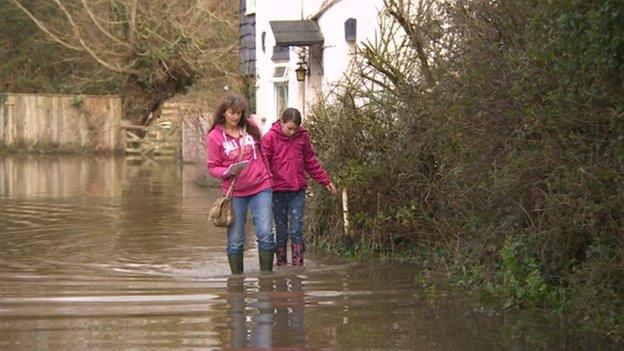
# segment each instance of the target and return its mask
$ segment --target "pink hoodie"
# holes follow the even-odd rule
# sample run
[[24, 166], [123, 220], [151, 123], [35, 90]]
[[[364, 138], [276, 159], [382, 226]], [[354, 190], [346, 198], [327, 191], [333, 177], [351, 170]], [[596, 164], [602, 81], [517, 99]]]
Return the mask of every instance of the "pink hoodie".
[[[205, 141], [207, 156], [207, 165], [209, 173], [216, 178], [222, 179], [222, 191], [224, 195], [227, 191], [233, 177], [224, 177], [224, 173], [230, 165], [238, 161], [239, 149], [241, 138], [234, 138], [226, 134], [222, 125], [216, 124], [206, 136]], [[271, 187], [271, 178], [266, 166], [267, 164], [259, 144], [255, 140], [251, 135], [247, 134], [242, 143], [244, 148], [244, 154], [242, 159], [250, 161], [247, 167], [241, 171], [237, 178], [233, 191], [233, 195], [237, 197], [242, 197], [252, 195]]]
[[262, 146], [271, 170], [273, 177], [273, 191], [298, 191], [307, 187], [306, 171], [317, 182], [323, 185], [327, 185], [331, 182], [328, 173], [321, 165], [312, 147], [310, 138], [307, 130], [303, 127], [299, 127], [293, 136], [289, 137], [282, 133], [280, 121], [279, 120], [273, 124], [271, 128], [263, 138], [262, 142]]

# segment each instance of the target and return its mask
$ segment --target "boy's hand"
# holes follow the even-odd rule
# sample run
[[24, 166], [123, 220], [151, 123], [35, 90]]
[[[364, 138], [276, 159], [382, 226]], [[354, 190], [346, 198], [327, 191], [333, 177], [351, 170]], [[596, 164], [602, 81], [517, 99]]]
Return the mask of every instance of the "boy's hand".
[[333, 194], [336, 194], [337, 192], [337, 190], [332, 182], [330, 182], [326, 187], [329, 192]]

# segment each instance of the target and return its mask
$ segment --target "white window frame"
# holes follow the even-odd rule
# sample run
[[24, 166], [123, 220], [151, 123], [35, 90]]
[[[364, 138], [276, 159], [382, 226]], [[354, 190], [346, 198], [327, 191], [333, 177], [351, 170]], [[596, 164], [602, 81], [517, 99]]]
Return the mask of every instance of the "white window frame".
[[[288, 66], [285, 64], [281, 64], [279, 65], [274, 65], [270, 80], [271, 82], [278, 83], [284, 83], [288, 82], [288, 78], [289, 70]], [[285, 69], [282, 75], [278, 77], [275, 77], [275, 73], [277, 69], [281, 68]]]
[[278, 82], [280, 81], [273, 83], [274, 99], [274, 114], [276, 119], [278, 119], [281, 117], [279, 115], [282, 111], [279, 110], [279, 98], [278, 89], [283, 88], [281, 89], [285, 88], [286, 95], [285, 98], [285, 104], [284, 109], [289, 107], [288, 106], [289, 102], [289, 97], [290, 91], [288, 82]]
[[245, 6], [245, 15], [252, 15], [256, 13], [256, 0], [246, 0]]

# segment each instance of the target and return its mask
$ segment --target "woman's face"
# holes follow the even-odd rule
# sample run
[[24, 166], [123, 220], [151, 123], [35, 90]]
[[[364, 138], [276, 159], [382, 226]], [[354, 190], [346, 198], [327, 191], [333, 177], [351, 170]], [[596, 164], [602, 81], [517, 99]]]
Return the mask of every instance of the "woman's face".
[[237, 111], [231, 108], [229, 108], [224, 112], [225, 125], [229, 127], [236, 127], [238, 124], [240, 120], [242, 113], [242, 111]]
[[296, 132], [299, 127], [297, 124], [292, 121], [288, 121], [286, 122], [281, 122], [282, 133], [288, 137], [292, 137]]

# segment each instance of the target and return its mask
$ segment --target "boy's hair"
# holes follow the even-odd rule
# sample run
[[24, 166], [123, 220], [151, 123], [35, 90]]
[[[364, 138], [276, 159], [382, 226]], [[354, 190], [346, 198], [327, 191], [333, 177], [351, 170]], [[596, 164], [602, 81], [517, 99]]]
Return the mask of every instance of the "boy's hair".
[[298, 126], [300, 126], [302, 122], [302, 117], [300, 112], [295, 108], [288, 108], [282, 113], [281, 117], [281, 121], [284, 123], [291, 121], [295, 123]]

